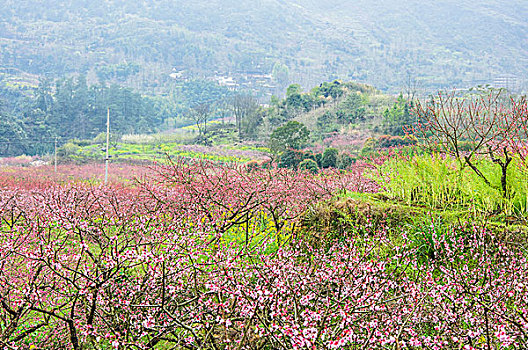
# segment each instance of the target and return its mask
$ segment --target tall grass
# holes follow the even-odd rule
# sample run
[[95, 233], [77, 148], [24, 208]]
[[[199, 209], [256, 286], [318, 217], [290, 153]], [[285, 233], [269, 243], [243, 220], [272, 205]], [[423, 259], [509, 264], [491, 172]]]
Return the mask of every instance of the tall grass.
[[506, 198], [501, 189], [501, 176], [500, 167], [484, 157], [478, 160], [477, 165], [489, 181], [489, 185], [468, 167], [451, 157], [436, 153], [427, 155], [417, 155], [409, 157], [395, 157], [382, 164], [370, 176], [383, 187], [387, 195], [393, 199], [400, 200], [408, 204], [421, 205], [436, 209], [458, 209], [462, 208], [488, 214], [501, 212], [507, 215], [519, 215], [526, 216], [528, 203], [528, 172], [519, 159], [514, 159], [508, 169], [507, 179], [508, 191]]

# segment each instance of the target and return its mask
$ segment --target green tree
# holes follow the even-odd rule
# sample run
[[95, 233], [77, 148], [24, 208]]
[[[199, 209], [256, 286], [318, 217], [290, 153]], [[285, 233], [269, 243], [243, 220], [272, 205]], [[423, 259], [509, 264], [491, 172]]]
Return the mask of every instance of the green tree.
[[321, 162], [322, 168], [335, 168], [337, 167], [338, 153], [339, 153], [337, 149], [333, 148], [328, 148], [324, 151]]
[[283, 91], [284, 87], [286, 87], [289, 82], [289, 70], [287, 66], [278, 62], [273, 66], [272, 72], [272, 76], [274, 80], [277, 84], [280, 91]]
[[38, 86], [35, 92], [35, 97], [33, 105], [33, 108], [37, 108], [41, 110], [46, 113], [51, 110], [54, 102], [53, 97], [51, 83], [50, 79], [45, 78], [40, 81]]
[[238, 94], [232, 97], [232, 107], [235, 118], [236, 125], [240, 140], [254, 136], [256, 132], [257, 127], [262, 123], [263, 117], [262, 111], [259, 110], [258, 100], [253, 96], [246, 94]]
[[285, 151], [289, 149], [298, 149], [308, 140], [310, 133], [305, 125], [296, 121], [289, 121], [284, 125], [275, 129], [272, 133], [270, 137], [269, 143], [270, 149], [274, 154], [278, 154]]
[[401, 136], [405, 135], [405, 127], [414, 124], [414, 119], [411, 115], [410, 111], [413, 107], [413, 101], [409, 102], [405, 99], [401, 93], [391, 109], [386, 109], [383, 115], [382, 131], [387, 134], [397, 136]]
[[366, 113], [366, 109], [364, 105], [362, 97], [357, 93], [354, 92], [347, 95], [343, 102], [340, 103], [338, 108], [337, 115], [337, 122], [341, 124], [357, 123], [364, 120]]
[[302, 93], [302, 89], [300, 85], [298, 84], [292, 84], [290, 85], [289, 85], [286, 92], [286, 96], [288, 97], [296, 95], [300, 95]]
[[286, 105], [290, 114], [297, 114], [303, 107], [302, 90], [300, 84], [292, 84], [287, 88], [286, 97]]
[[197, 105], [190, 109], [190, 115], [198, 129], [199, 133], [199, 136], [206, 136], [207, 132], [207, 124], [210, 117], [212, 113], [212, 108], [211, 104], [205, 102]]
[[332, 82], [326, 82], [322, 83], [319, 87], [312, 90], [312, 93], [316, 96], [321, 96], [326, 98], [331, 97], [334, 102], [345, 93], [346, 86], [339, 81], [340, 80], [336, 80]]
[[330, 111], [327, 110], [317, 118], [317, 122], [316, 124], [319, 129], [323, 132], [337, 132], [339, 129], [339, 125], [337, 125], [337, 118], [334, 112]]
[[248, 139], [255, 139], [257, 136], [258, 128], [262, 125], [267, 113], [266, 109], [259, 106], [255, 109], [252, 112], [246, 119], [242, 121], [242, 126], [243, 138]]
[[318, 101], [314, 95], [310, 93], [303, 93], [300, 84], [293, 84], [288, 87], [285, 101], [288, 112], [291, 117], [293, 117], [298, 114], [302, 112], [306, 112], [310, 110], [315, 106], [318, 105]]
[[300, 163], [302, 159], [302, 154], [297, 150], [291, 149], [287, 149], [280, 154], [279, 163], [279, 167], [284, 168], [288, 168], [297, 169], [297, 168]]
[[0, 111], [0, 157], [15, 156], [28, 153], [29, 147], [27, 140], [27, 136], [24, 130], [24, 126], [12, 116], [6, 113]]

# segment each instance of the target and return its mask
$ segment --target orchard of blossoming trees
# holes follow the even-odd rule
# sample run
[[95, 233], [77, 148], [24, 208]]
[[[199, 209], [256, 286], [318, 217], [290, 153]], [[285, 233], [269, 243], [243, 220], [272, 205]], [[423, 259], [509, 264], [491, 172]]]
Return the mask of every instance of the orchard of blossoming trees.
[[263, 170], [203, 163], [189, 164], [178, 162], [154, 168], [133, 186], [116, 183], [106, 187], [79, 182], [59, 183], [51, 180], [35, 188], [32, 180], [10, 184], [4, 173], [1, 196], [0, 277], [0, 339], [3, 349], [43, 348], [106, 349], [327, 349], [342, 348], [439, 349], [522, 348], [528, 345], [528, 263], [522, 252], [506, 248], [482, 227], [468, 225], [455, 228], [447, 235], [435, 234], [436, 226], [429, 227], [437, 257], [423, 264], [416, 247], [404, 242], [393, 246], [385, 229], [350, 232], [349, 239], [323, 250], [307, 247], [297, 235], [296, 220], [313, 202], [324, 200], [341, 191], [375, 192], [378, 186], [361, 175], [367, 165], [358, 165], [348, 173], [326, 172], [318, 175], [282, 169]]
[[[123, 168], [121, 176], [104, 187], [88, 173], [83, 180], [51, 176], [39, 178], [37, 170], [0, 172], [0, 347], [6, 349], [424, 349], [523, 349], [528, 347], [528, 263], [523, 241], [511, 244], [477, 221], [463, 220], [448, 226], [435, 219], [422, 224], [418, 235], [405, 227], [362, 224], [337, 237], [322, 236], [326, 244], [310, 246], [302, 216], [314, 205], [351, 193], [376, 193], [381, 185], [373, 180], [374, 164], [384, 163], [386, 159], [368, 163], [357, 162], [345, 172], [326, 169], [318, 173], [177, 160], [144, 169], [137, 180], [129, 181], [133, 167]], [[484, 162], [475, 167], [486, 177]], [[522, 168], [523, 162], [511, 163]]]

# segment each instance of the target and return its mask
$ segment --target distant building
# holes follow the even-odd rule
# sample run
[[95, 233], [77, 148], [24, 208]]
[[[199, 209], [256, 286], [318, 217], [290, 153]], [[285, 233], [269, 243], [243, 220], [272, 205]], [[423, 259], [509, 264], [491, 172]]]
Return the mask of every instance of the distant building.
[[230, 76], [216, 76], [215, 79], [218, 84], [218, 85], [226, 87], [230, 90], [235, 90], [238, 85], [234, 78]]
[[174, 68], [173, 68], [172, 72], [169, 75], [172, 79], [179, 80], [185, 79], [186, 77], [186, 71], [184, 70], [178, 70]]
[[495, 88], [502, 88], [507, 90], [511, 92], [519, 92], [521, 87], [520, 79], [515, 75], [511, 74], [504, 74], [496, 77], [493, 81], [492, 86]]

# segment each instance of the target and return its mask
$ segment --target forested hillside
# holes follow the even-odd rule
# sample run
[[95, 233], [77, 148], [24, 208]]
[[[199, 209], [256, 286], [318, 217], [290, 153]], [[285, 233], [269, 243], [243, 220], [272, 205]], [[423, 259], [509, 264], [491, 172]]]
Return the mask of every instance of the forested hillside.
[[209, 78], [231, 82], [239, 87], [271, 94], [283, 93], [289, 83], [298, 82], [305, 87], [336, 78], [364, 82], [396, 94], [406, 85], [417, 85], [428, 91], [447, 86], [463, 87], [489, 83], [501, 84], [519, 90], [526, 89], [528, 23], [528, 3], [522, 0], [504, 1], [487, 0], [478, 2], [465, 1], [345, 1], [323, 2], [311, 0], [280, 1], [276, 0], [215, 0], [204, 2], [189, 1], [113, 1], [95, 0], [90, 2], [49, 0], [45, 1], [3, 0], [0, 15], [0, 65], [4, 74], [18, 79], [17, 83], [32, 84], [41, 76], [62, 77], [76, 73], [86, 74], [90, 83], [114, 82], [148, 93], [166, 92], [183, 80], [191, 78]]

